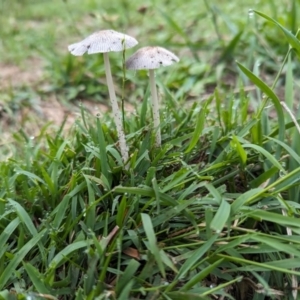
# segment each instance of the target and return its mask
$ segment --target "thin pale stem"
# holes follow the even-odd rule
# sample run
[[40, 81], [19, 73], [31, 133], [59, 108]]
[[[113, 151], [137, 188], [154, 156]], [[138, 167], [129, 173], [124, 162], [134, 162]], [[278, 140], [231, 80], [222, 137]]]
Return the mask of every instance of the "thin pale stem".
[[281, 65], [280, 70], [279, 70], [273, 83], [271, 89], [273, 90], [275, 87], [278, 81], [283, 69], [286, 64], [288, 58], [292, 50], [292, 48], [290, 48], [287, 53], [284, 59], [282, 64]]
[[161, 137], [160, 124], [159, 105], [157, 92], [155, 80], [154, 71], [155, 70], [151, 69], [149, 71], [150, 84], [152, 99], [152, 107], [153, 115], [154, 127], [156, 131], [155, 139], [155, 143], [156, 147], [160, 147], [161, 145]]
[[[271, 87], [272, 91], [274, 89], [280, 76], [285, 65], [287, 61], [288, 57], [290, 54], [292, 49], [289, 49], [284, 59], [282, 64], [281, 65], [279, 72], [278, 72], [276, 77]], [[262, 113], [266, 106], [270, 98], [266, 97], [263, 102], [263, 103], [260, 108], [257, 115], [257, 118], [260, 118]]]
[[122, 120], [121, 113], [119, 109], [117, 101], [113, 83], [111, 72], [110, 64], [109, 60], [108, 53], [103, 53], [104, 59], [105, 68], [107, 83], [110, 98], [112, 107], [114, 121], [115, 121], [117, 131], [122, 158], [124, 165], [127, 163], [129, 157], [128, 152], [128, 148], [126, 142], [124, 130], [122, 124]]

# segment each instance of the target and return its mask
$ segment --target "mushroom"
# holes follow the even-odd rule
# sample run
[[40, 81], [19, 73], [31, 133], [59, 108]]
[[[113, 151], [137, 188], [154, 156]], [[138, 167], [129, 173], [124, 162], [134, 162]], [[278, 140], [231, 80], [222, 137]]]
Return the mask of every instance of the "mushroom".
[[112, 107], [113, 115], [114, 120], [116, 125], [120, 148], [121, 153], [124, 164], [127, 162], [129, 157], [128, 152], [128, 148], [126, 143], [124, 129], [122, 125], [121, 117], [121, 113], [119, 109], [114, 88], [109, 59], [108, 52], [118, 52], [133, 47], [139, 43], [134, 38], [122, 33], [117, 32], [113, 30], [102, 30], [92, 34], [80, 42], [72, 44], [68, 46], [68, 50], [75, 56], [80, 56], [87, 52], [89, 54], [99, 53], [103, 53], [106, 77], [109, 94]]
[[149, 70], [150, 88], [151, 88], [152, 102], [153, 118], [154, 126], [156, 129], [155, 146], [160, 147], [161, 145], [160, 119], [159, 112], [159, 105], [158, 98], [155, 81], [154, 70], [159, 68], [163, 66], [168, 66], [174, 63], [179, 61], [179, 59], [176, 55], [169, 51], [164, 48], [156, 46], [150, 46], [141, 48], [132, 55], [126, 62], [126, 69], [138, 70], [145, 69]]

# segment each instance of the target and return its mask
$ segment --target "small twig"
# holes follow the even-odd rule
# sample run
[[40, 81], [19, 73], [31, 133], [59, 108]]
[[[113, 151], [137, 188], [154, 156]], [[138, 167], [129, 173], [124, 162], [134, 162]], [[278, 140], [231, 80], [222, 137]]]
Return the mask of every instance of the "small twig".
[[111, 242], [110, 241], [117, 232], [119, 230], [119, 226], [116, 225], [106, 238], [107, 239], [107, 243]]
[[[298, 289], [298, 283], [297, 276], [295, 275], [291, 275], [291, 279], [292, 293], [294, 299], [297, 299]], [[287, 234], [288, 236], [292, 236], [292, 231], [290, 227], [286, 227]], [[286, 209], [282, 209], [282, 214], [283, 216], [287, 216], [287, 214]], [[289, 256], [292, 258], [294, 258], [294, 255], [292, 254]], [[294, 270], [296, 269], [291, 269]], [[281, 195], [280, 196], [281, 198]]]
[[283, 107], [287, 112], [289, 114], [297, 129], [299, 134], [300, 134], [300, 127], [298, 123], [296, 118], [295, 117], [292, 112], [286, 104], [286, 103], [282, 101], [280, 102]]

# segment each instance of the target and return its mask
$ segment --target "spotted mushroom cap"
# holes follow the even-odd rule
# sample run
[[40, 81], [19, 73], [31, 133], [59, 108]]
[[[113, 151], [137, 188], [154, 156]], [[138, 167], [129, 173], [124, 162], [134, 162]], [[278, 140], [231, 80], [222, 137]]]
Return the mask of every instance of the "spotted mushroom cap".
[[137, 40], [134, 38], [125, 34], [117, 32], [113, 30], [102, 30], [92, 34], [80, 42], [69, 45], [68, 49], [72, 54], [76, 56], [80, 56], [87, 52], [89, 54], [99, 53], [114, 52], [118, 52], [133, 47], [138, 44]]
[[155, 69], [159, 68], [163, 66], [168, 66], [174, 63], [179, 61], [179, 59], [176, 55], [169, 51], [164, 48], [156, 46], [149, 46], [141, 48], [132, 55], [126, 62], [126, 68], [135, 70], [148, 69]]

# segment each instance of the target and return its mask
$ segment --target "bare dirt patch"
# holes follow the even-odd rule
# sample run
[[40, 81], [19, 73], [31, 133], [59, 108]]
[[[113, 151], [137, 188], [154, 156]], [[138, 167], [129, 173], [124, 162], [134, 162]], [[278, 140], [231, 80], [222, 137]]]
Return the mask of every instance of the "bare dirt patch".
[[109, 109], [109, 107], [103, 104], [99, 104], [92, 101], [86, 100], [82, 101], [76, 105], [71, 105], [67, 107], [62, 104], [58, 100], [55, 95], [51, 95], [51, 96], [47, 98], [47, 101], [42, 101], [40, 106], [39, 113], [41, 117], [45, 120], [50, 121], [54, 124], [59, 125], [66, 119], [65, 128], [70, 128], [77, 118], [80, 117], [80, 109], [81, 111], [80, 105], [82, 105], [85, 111], [89, 113], [93, 116], [100, 114], [106, 113]]
[[26, 61], [22, 67], [16, 65], [3, 63], [0, 62], [0, 91], [6, 89], [18, 87], [26, 85], [28, 86], [37, 84], [39, 82], [43, 79], [43, 68], [42, 61], [37, 58], [31, 58]]
[[[55, 94], [36, 95], [34, 101], [29, 105], [20, 106], [17, 110], [9, 111], [5, 109], [11, 105], [9, 96], [11, 92], [14, 92], [23, 87], [30, 87], [34, 90], [40, 84], [45, 85], [44, 67], [41, 59], [36, 58], [32, 58], [24, 62], [22, 66], [4, 63], [0, 63], [0, 130], [2, 133], [2, 138], [6, 139], [10, 137], [12, 133], [22, 129], [27, 135], [34, 136], [38, 135], [42, 127], [49, 121], [54, 125], [50, 127], [55, 131], [65, 120], [65, 125], [64, 129], [67, 130], [73, 125], [76, 119], [80, 117], [81, 104], [85, 110], [93, 116], [101, 115], [111, 110], [109, 106], [89, 100], [85, 100], [75, 103], [61, 103], [58, 99]], [[134, 107], [126, 102], [125, 108], [128, 113], [133, 113]]]

